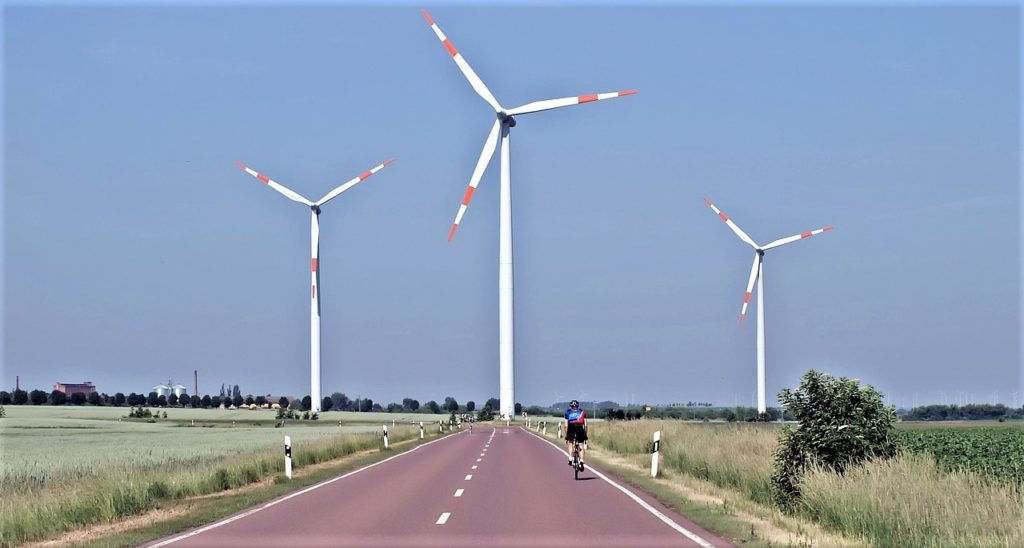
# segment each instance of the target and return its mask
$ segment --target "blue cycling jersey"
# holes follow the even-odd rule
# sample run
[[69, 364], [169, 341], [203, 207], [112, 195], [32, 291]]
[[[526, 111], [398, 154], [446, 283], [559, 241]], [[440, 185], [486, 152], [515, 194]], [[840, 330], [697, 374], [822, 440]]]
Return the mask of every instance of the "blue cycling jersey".
[[582, 408], [574, 409], [570, 408], [566, 410], [564, 417], [570, 424], [583, 424], [586, 422], [584, 410]]

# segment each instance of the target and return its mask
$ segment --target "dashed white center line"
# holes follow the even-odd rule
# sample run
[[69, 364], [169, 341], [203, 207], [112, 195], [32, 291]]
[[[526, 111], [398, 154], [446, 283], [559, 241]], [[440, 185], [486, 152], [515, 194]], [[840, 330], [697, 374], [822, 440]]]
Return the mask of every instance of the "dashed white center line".
[[481, 453], [480, 455], [481, 457], [485, 456], [485, 453]]
[[478, 467], [477, 465], [473, 465], [472, 468], [473, 469], [477, 469]]
[[464, 479], [467, 481], [472, 479], [473, 476], [471, 475], [466, 475]]
[[457, 489], [454, 494], [454, 497], [460, 497], [463, 495], [464, 491], [464, 489]]
[[450, 512], [444, 512], [446, 513], [442, 513], [436, 522], [436, 524], [441, 525], [445, 524], [449, 518], [451, 514]]
[[481, 462], [482, 460], [482, 458], [478, 458], [477, 460], [476, 458], [476, 462]]

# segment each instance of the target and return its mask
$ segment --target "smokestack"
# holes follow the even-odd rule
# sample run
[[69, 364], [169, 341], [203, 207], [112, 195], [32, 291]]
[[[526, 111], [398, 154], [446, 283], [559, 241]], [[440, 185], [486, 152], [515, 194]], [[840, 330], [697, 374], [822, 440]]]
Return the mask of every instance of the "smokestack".
[[198, 396], [199, 395], [198, 386], [198, 371], [194, 369], [194, 390], [193, 394]]
[[16, 375], [16, 391], [20, 391], [20, 376]]

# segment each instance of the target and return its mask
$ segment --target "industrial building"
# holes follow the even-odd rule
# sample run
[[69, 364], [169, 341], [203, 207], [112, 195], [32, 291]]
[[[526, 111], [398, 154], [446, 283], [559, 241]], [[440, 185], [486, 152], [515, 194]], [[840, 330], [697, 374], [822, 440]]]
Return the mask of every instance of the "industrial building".
[[54, 384], [54, 390], [61, 392], [69, 396], [76, 393], [81, 393], [86, 395], [97, 391], [95, 385], [90, 381], [85, 381], [79, 384], [73, 383], [63, 383], [59, 382]]

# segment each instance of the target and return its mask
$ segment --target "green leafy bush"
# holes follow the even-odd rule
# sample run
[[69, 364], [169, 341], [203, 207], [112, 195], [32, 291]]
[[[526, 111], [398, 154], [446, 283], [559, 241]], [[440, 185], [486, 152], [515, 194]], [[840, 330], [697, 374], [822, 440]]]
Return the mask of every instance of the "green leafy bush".
[[893, 407], [884, 405], [881, 393], [870, 386], [860, 386], [859, 381], [843, 377], [838, 379], [811, 369], [803, 376], [799, 387], [795, 390], [784, 389], [780, 394], [780, 399], [799, 424], [798, 428], [786, 427], [782, 430], [775, 456], [775, 468], [772, 478], [775, 503], [784, 508], [791, 508], [800, 498], [799, 482], [805, 470], [812, 466], [821, 467], [842, 475], [849, 467], [877, 457], [888, 458], [896, 455], [897, 449], [894, 435], [895, 411]]

